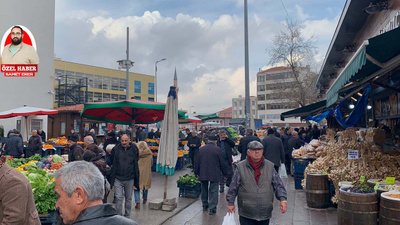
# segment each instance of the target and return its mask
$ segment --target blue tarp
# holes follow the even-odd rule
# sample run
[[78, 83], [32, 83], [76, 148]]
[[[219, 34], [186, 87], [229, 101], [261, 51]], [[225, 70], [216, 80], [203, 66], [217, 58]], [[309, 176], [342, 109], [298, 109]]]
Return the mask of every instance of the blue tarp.
[[330, 116], [334, 114], [334, 111], [333, 110], [329, 110], [317, 116], [309, 116], [305, 119], [306, 121], [311, 120], [315, 121], [315, 122], [319, 123], [325, 118], [328, 116]]
[[342, 114], [340, 110], [343, 106], [346, 103], [347, 99], [342, 102], [335, 110], [335, 114], [334, 116], [339, 124], [344, 128], [352, 127], [356, 125], [364, 113], [368, 103], [368, 98], [371, 91], [371, 87], [372, 86], [368, 85], [364, 92], [362, 96], [357, 103], [355, 107], [346, 120], [347, 121], [343, 121], [343, 118]]

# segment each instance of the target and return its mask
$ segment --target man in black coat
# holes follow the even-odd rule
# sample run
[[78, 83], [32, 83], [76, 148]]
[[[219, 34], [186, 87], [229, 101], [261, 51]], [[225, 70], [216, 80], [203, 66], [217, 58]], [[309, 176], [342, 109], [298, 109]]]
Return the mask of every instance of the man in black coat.
[[84, 151], [81, 146], [77, 144], [78, 140], [79, 140], [77, 135], [76, 134], [74, 135], [70, 135], [68, 138], [69, 151], [68, 154], [68, 162], [83, 160], [83, 155]]
[[208, 143], [204, 146], [200, 148], [198, 156], [195, 167], [195, 173], [199, 178], [201, 182], [201, 196], [203, 208], [203, 211], [207, 211], [209, 208], [209, 214], [213, 216], [216, 212], [218, 201], [218, 187], [221, 180], [221, 172], [225, 177], [227, 174], [226, 165], [221, 149], [216, 145], [218, 138], [217, 132], [212, 132], [207, 136]]
[[253, 130], [251, 129], [247, 129], [245, 135], [246, 133], [246, 136], [240, 139], [239, 146], [238, 145], [238, 150], [241, 154], [241, 161], [245, 159], [246, 159], [247, 155], [247, 146], [250, 142], [255, 140], [261, 142], [261, 140], [253, 135]]
[[292, 132], [292, 137], [290, 138], [288, 142], [288, 147], [289, 153], [291, 156], [294, 149], [299, 149], [302, 145], [303, 144], [301, 140], [300, 141], [299, 136], [297, 132], [295, 131]]
[[155, 133], [155, 137], [154, 135], [155, 139], [159, 139], [161, 136], [161, 132], [159, 127]]
[[42, 138], [42, 142], [45, 142], [46, 140], [46, 133], [41, 129], [39, 129], [37, 134]]
[[[112, 150], [111, 155], [112, 164], [111, 173], [111, 180], [110, 185], [115, 187], [115, 197], [116, 201], [115, 205], [117, 214], [130, 218], [131, 214], [132, 199], [133, 191], [134, 186], [139, 190], [139, 182], [138, 153], [138, 149], [136, 145], [130, 142], [130, 138], [127, 134], [121, 135], [121, 143], [117, 144]], [[122, 205], [125, 197], [125, 212], [123, 215], [122, 209]]]
[[148, 139], [154, 139], [155, 138], [155, 134], [154, 129], [150, 129], [152, 130], [148, 133]]
[[26, 158], [28, 158], [36, 154], [38, 154], [40, 155], [42, 151], [42, 140], [40, 136], [38, 134], [36, 130], [34, 130], [32, 131], [32, 135], [29, 139], [28, 145], [29, 149], [29, 150], [26, 151]]
[[193, 167], [193, 172], [194, 170], [196, 158], [198, 154], [199, 149], [201, 146], [201, 139], [198, 137], [196, 132], [191, 132], [191, 134], [189, 135], [193, 136], [189, 139], [188, 140], [188, 144], [187, 144], [189, 148], [189, 155], [191, 162], [191, 163]]
[[[229, 187], [230, 184], [232, 179], [233, 174], [232, 159], [232, 150], [235, 146], [235, 142], [232, 140], [227, 136], [225, 131], [221, 130], [219, 133], [219, 138], [217, 142], [217, 146], [221, 148], [225, 162], [227, 166], [226, 186]], [[220, 183], [220, 193], [224, 192], [224, 183], [225, 185], [224, 177], [222, 177], [222, 181]]]
[[272, 129], [268, 129], [268, 136], [264, 139], [262, 143], [264, 146], [264, 153], [263, 151], [264, 158], [274, 163], [274, 167], [277, 172], [279, 171], [280, 164], [285, 162], [285, 155], [282, 140], [274, 135], [275, 131]]
[[289, 139], [291, 138], [291, 134], [289, 134], [290, 130], [290, 128], [285, 128], [283, 133], [280, 138], [283, 144], [285, 155], [285, 165], [287, 173], [288, 174], [290, 174], [291, 162], [291, 151], [289, 151], [288, 144]]
[[12, 134], [11, 132], [10, 135], [5, 144], [4, 149], [2, 154], [5, 155], [9, 155], [14, 157], [15, 158], [24, 158], [23, 147], [23, 145], [22, 140], [19, 135], [20, 134], [18, 130], [14, 130]]

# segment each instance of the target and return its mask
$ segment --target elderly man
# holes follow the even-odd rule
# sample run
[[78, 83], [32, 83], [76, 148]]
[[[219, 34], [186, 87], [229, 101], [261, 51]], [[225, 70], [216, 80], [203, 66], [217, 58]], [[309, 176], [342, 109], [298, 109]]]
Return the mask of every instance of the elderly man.
[[37, 133], [42, 139], [42, 142], [45, 142], [46, 140], [46, 133], [41, 129], [39, 129]]
[[198, 156], [195, 162], [195, 173], [199, 178], [201, 182], [201, 198], [203, 207], [203, 211], [207, 211], [209, 208], [209, 214], [212, 215], [216, 214], [216, 212], [218, 201], [218, 187], [221, 180], [221, 173], [223, 176], [227, 176], [227, 172], [226, 165], [221, 149], [216, 145], [218, 139], [218, 135], [212, 131], [208, 136], [208, 143], [199, 150]]
[[278, 174], [274, 168], [274, 164], [263, 157], [263, 145], [257, 141], [253, 141], [248, 144], [247, 159], [239, 163], [234, 175], [226, 197], [228, 204], [228, 212], [235, 213], [235, 198], [238, 197], [239, 220], [241, 225], [267, 225], [272, 214], [274, 195], [280, 202], [280, 208], [282, 213], [285, 213], [287, 209], [287, 199], [286, 190]]
[[[121, 137], [121, 143], [118, 144], [112, 149], [111, 154], [112, 167], [111, 172], [111, 186], [115, 185], [116, 210], [118, 214], [130, 218], [131, 212], [132, 199], [133, 191], [133, 187], [139, 188], [139, 171], [138, 164], [139, 152], [138, 147], [134, 144], [130, 142], [130, 137], [124, 133]], [[125, 213], [123, 214], [122, 209], [122, 204], [125, 197]]]
[[201, 139], [198, 137], [196, 132], [191, 132], [191, 137], [192, 138], [188, 139], [189, 152], [189, 156], [191, 161], [191, 163], [193, 167], [193, 172], [194, 170], [196, 157], [197, 157], [199, 149], [201, 146]]
[[261, 142], [261, 140], [257, 137], [253, 135], [253, 130], [251, 129], [247, 129], [245, 133], [246, 136], [240, 139], [239, 146], [238, 145], [238, 150], [241, 154], [241, 160], [244, 160], [247, 156], [247, 152], [246, 154], [247, 148], [247, 146], [250, 142], [255, 140]]
[[71, 162], [81, 160], [83, 159], [83, 155], [84, 151], [81, 146], [77, 144], [78, 138], [76, 135], [72, 135], [68, 137], [68, 143], [69, 149], [68, 158], [68, 162]]
[[88, 132], [88, 136], [87, 134], [86, 137], [89, 136], [91, 136], [93, 139], [94, 144], [98, 145], [97, 144], [97, 138], [95, 132], [94, 128], [93, 130], [92, 128], [89, 133]]
[[83, 161], [79, 161], [75, 162], [72, 162], [58, 170], [55, 175], [56, 182], [55, 191], [58, 198], [56, 205], [65, 224], [81, 225], [86, 224], [106, 225], [110, 224], [129, 225], [137, 225], [137, 223], [133, 221], [118, 215], [111, 204], [103, 204], [102, 200], [104, 195], [104, 179], [102, 173], [91, 163]]
[[285, 162], [285, 156], [283, 144], [280, 138], [279, 138], [275, 136], [275, 131], [269, 127], [268, 131], [268, 135], [267, 137], [263, 139], [262, 143], [264, 146], [264, 150], [263, 155], [264, 153], [264, 158], [274, 163], [274, 164], [275, 169], [278, 173], [280, 165]]
[[[219, 133], [219, 138], [217, 142], [217, 146], [220, 147], [227, 167], [226, 185], [229, 187], [233, 174], [232, 160], [232, 156], [233, 154], [232, 150], [235, 146], [235, 142], [228, 137], [225, 131], [221, 130]], [[220, 193], [223, 193], [224, 191], [225, 177], [222, 177], [222, 181], [220, 183]]]
[[26, 151], [26, 158], [28, 158], [36, 154], [41, 154], [42, 146], [42, 140], [40, 136], [38, 134], [36, 130], [34, 130], [32, 131], [32, 135], [29, 139], [28, 145], [29, 149], [29, 150]]

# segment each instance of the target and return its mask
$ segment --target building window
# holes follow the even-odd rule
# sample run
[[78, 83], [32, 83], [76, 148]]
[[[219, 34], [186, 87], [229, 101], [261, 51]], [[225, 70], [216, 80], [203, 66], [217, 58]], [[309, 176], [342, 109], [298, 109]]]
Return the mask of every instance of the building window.
[[149, 96], [148, 101], [154, 102], [154, 98], [150, 97]]
[[134, 93], [141, 93], [141, 81], [136, 81], [135, 79], [134, 84]]
[[266, 95], [262, 94], [257, 96], [259, 101], [261, 100], [265, 100], [266, 99]]
[[265, 91], [265, 85], [258, 85], [257, 87], [257, 91]]
[[239, 115], [242, 115], [242, 110], [239, 110]]
[[93, 88], [94, 86], [94, 76], [91, 74], [85, 74], [86, 75], [84, 75], [86, 79], [87, 77], [88, 82], [88, 86], [89, 88]]
[[103, 89], [110, 90], [111, 82], [111, 78], [109, 77], [104, 77], [103, 80]]
[[120, 89], [118, 90], [126, 92], [126, 79], [120, 79]]
[[265, 104], [258, 104], [258, 110], [265, 110]]
[[114, 101], [118, 101], [118, 94], [112, 94], [111, 96], [111, 100]]
[[141, 97], [139, 96], [134, 96], [134, 99], [137, 100], [141, 100]]
[[148, 94], [154, 95], [154, 83], [148, 83]]
[[252, 113], [254, 116], [255, 114], [255, 110], [253, 108]]
[[237, 107], [237, 102], [234, 102], [234, 107]]
[[242, 102], [240, 100], [239, 104], [240, 108], [242, 106]]
[[103, 101], [110, 101], [110, 94], [108, 93], [103, 93]]
[[119, 90], [119, 78], [112, 78], [111, 81], [112, 81], [111, 84], [111, 89], [117, 91]]
[[126, 95], [119, 95], [119, 100], [126, 100]]
[[[37, 130], [42, 129], [42, 125], [43, 121], [42, 119], [31, 119], [31, 130]], [[43, 141], [45, 141], [44, 139]]]
[[96, 75], [94, 77], [94, 88], [102, 89], [102, 76]]
[[61, 135], [65, 135], [66, 127], [66, 122], [61, 122], [60, 136]]
[[101, 102], [102, 100], [102, 93], [96, 92], [95, 91], [93, 99], [95, 103], [96, 102]]
[[252, 106], [255, 106], [255, 101], [252, 101]]

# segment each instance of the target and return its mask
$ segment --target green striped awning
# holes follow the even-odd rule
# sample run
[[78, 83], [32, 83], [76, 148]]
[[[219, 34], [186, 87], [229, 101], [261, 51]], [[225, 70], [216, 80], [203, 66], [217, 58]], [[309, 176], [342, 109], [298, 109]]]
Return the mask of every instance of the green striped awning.
[[378, 71], [389, 61], [400, 54], [400, 46], [399, 42], [400, 32], [400, 27], [392, 30], [372, 38], [368, 40], [368, 44], [362, 46], [356, 53], [357, 54], [342, 71], [338, 78], [328, 91], [326, 95], [326, 106], [328, 107], [333, 104], [337, 101], [340, 93], [341, 88], [345, 85], [351, 80], [356, 80], [360, 82], [365, 78]]

